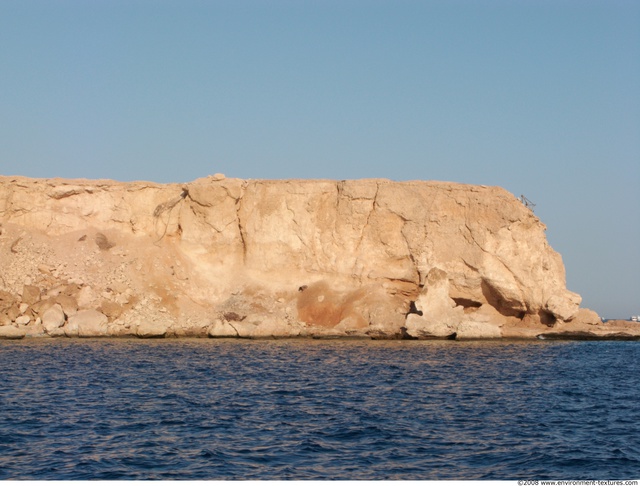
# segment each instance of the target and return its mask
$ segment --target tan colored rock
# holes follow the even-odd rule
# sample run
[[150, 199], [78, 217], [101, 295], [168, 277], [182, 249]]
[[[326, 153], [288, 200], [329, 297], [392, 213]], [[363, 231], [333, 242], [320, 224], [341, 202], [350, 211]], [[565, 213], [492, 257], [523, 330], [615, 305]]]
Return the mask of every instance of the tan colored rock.
[[502, 327], [492, 322], [481, 322], [469, 320], [460, 322], [456, 329], [456, 339], [497, 339], [502, 337]]
[[181, 338], [183, 337], [192, 338], [202, 338], [209, 337], [208, 332], [208, 327], [205, 322], [197, 325], [185, 325], [172, 329], [171, 337]]
[[64, 327], [65, 334], [69, 337], [103, 337], [108, 336], [108, 318], [103, 314], [95, 310], [91, 309], [78, 311], [75, 315], [70, 317]]
[[57, 332], [65, 323], [66, 317], [62, 307], [60, 304], [55, 304], [47, 310], [42, 316], [42, 323], [44, 330], [47, 334], [51, 334]]
[[48, 309], [52, 307], [55, 303], [54, 299], [49, 297], [39, 301], [31, 306], [31, 310], [36, 314], [42, 316]]
[[39, 301], [41, 296], [41, 291], [39, 287], [32, 285], [24, 285], [23, 288], [21, 299], [22, 302], [27, 304], [32, 305]]
[[519, 319], [502, 315], [492, 306], [486, 304], [469, 311], [465, 310], [464, 315], [456, 331], [458, 339], [495, 339], [503, 337], [503, 329], [506, 325], [519, 323]]
[[369, 330], [369, 325], [361, 319], [353, 315], [349, 315], [342, 319], [337, 325], [332, 328], [334, 331], [338, 331], [343, 332], [347, 335], [364, 334]]
[[128, 295], [124, 293], [119, 293], [121, 294], [116, 295], [114, 301], [121, 306], [123, 306], [129, 303], [130, 299]]
[[229, 326], [231, 326], [237, 333], [237, 337], [242, 338], [253, 338], [260, 321], [258, 321], [253, 319], [247, 320], [246, 319], [242, 321], [238, 321], [228, 322]]
[[9, 292], [0, 289], [0, 313], [6, 311], [13, 306], [13, 304], [17, 301], [16, 297]]
[[46, 333], [44, 332], [44, 328], [41, 321], [41, 318], [37, 317], [37, 318], [31, 320], [31, 321], [28, 325], [24, 327], [25, 331], [25, 337], [29, 338], [34, 337], [45, 337]]
[[464, 311], [461, 306], [457, 306], [454, 300], [449, 297], [449, 281], [446, 272], [438, 268], [433, 268], [428, 274], [424, 288], [415, 302], [417, 312], [408, 314], [406, 321], [406, 331], [409, 336], [419, 339], [437, 337], [446, 337], [456, 333], [459, 325], [464, 317]]
[[138, 324], [136, 331], [136, 335], [141, 338], [161, 338], [165, 337], [168, 331], [168, 327], [166, 323], [154, 321], [146, 320]]
[[60, 305], [64, 313], [68, 316], [75, 315], [78, 309], [78, 303], [76, 299], [71, 295], [64, 294], [60, 294], [55, 298], [55, 302]]
[[[83, 284], [71, 282], [70, 282], [65, 285], [64, 286], [61, 292], [62, 294], [72, 296], [77, 296], [81, 289]], [[76, 281], [76, 282], [81, 279], [71, 279]]]
[[27, 315], [19, 315], [15, 320], [15, 324], [20, 326], [24, 326], [28, 325], [31, 320], [31, 317]]
[[37, 266], [38, 271], [46, 275], [51, 275], [52, 272], [50, 267], [47, 265], [42, 264]]
[[135, 333], [130, 327], [126, 327], [122, 325], [114, 324], [113, 323], [108, 326], [108, 332], [110, 337], [136, 337]]
[[18, 328], [11, 326], [0, 326], [0, 339], [21, 339], [25, 337], [26, 331], [22, 328]]
[[579, 309], [581, 298], [579, 295], [571, 292], [566, 291], [561, 294], [552, 295], [547, 301], [544, 308], [557, 318], [564, 321], [569, 321], [575, 316]]
[[123, 311], [123, 307], [119, 304], [115, 302], [108, 300], [103, 300], [99, 308], [100, 311], [108, 317], [110, 321], [116, 319], [122, 315]]
[[[92, 330], [99, 333], [120, 333], [123, 321], [137, 332], [137, 320], [151, 314], [156, 321], [166, 315], [168, 335], [189, 335], [207, 330], [209, 335], [256, 337], [310, 335], [357, 335], [383, 338], [446, 336], [489, 337], [535, 333], [539, 327], [579, 321], [579, 296], [567, 290], [561, 257], [548, 246], [543, 223], [511, 194], [500, 188], [427, 181], [394, 182], [382, 179], [349, 181], [311, 180], [262, 181], [211, 176], [185, 184], [45, 179], [0, 176], [0, 222], [4, 231], [0, 244], [1, 285], [0, 314], [15, 320], [17, 308], [11, 294], [23, 292], [22, 301], [41, 318], [55, 298], [69, 317], [74, 311], [73, 298], [81, 312], [102, 308], [102, 315], [113, 324]], [[62, 328], [67, 335], [80, 335], [79, 321], [68, 321]], [[51, 289], [40, 306], [40, 288]], [[422, 312], [422, 317], [411, 310], [411, 302]], [[211, 316], [221, 316], [219, 323], [210, 324]], [[236, 313], [239, 320], [224, 317]]]
[[[61, 329], [61, 335], [67, 337], [71, 338], [75, 338], [79, 337], [79, 333], [78, 322], [73, 320], [69, 319]], [[58, 331], [54, 330], [56, 334], [49, 334], [53, 337], [58, 337]]]
[[591, 310], [587, 309], [579, 309], [570, 321], [575, 325], [586, 326], [599, 326], [603, 324], [602, 318], [595, 312]]
[[258, 339], [273, 338], [283, 336], [295, 337], [298, 335], [294, 332], [292, 332], [292, 327], [284, 321], [274, 318], [260, 318], [257, 322], [251, 333], [246, 336], [257, 340]]
[[57, 286], [49, 290], [46, 294], [48, 298], [54, 298], [58, 296], [63, 292], [66, 287], [66, 285], [57, 285]]
[[5, 315], [12, 321], [14, 321], [21, 315], [20, 311], [19, 306], [16, 302], [12, 306], [5, 311]]
[[76, 301], [79, 309], [89, 309], [95, 306], [99, 299], [99, 295], [94, 290], [91, 286], [83, 286], [79, 291], [76, 297]]
[[239, 337], [237, 330], [228, 322], [217, 318], [208, 330], [208, 336], [212, 338], [234, 338]]

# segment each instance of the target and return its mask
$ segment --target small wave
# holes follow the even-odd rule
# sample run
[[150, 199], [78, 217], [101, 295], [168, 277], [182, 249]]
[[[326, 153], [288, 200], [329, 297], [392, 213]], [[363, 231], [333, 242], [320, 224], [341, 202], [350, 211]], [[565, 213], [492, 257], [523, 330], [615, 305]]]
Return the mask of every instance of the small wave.
[[396, 343], [295, 342], [245, 343], [207, 341], [140, 344], [135, 341], [104, 340], [73, 344], [62, 340], [36, 345], [0, 343], [0, 357], [12, 366], [4, 367], [0, 419], [0, 479], [64, 480], [223, 479], [432, 479], [528, 479], [636, 477], [640, 467], [640, 377], [634, 365], [640, 361], [640, 347], [626, 343], [438, 343], [418, 342], [400, 346]]

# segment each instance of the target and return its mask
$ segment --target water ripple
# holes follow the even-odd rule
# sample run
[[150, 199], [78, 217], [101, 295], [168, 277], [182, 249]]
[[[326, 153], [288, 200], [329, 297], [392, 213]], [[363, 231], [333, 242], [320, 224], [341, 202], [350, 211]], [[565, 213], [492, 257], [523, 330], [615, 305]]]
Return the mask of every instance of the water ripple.
[[636, 343], [614, 342], [367, 342], [187, 340], [171, 341], [101, 340], [0, 341], [0, 479], [62, 480], [223, 479], [624, 479], [640, 477], [640, 348]]

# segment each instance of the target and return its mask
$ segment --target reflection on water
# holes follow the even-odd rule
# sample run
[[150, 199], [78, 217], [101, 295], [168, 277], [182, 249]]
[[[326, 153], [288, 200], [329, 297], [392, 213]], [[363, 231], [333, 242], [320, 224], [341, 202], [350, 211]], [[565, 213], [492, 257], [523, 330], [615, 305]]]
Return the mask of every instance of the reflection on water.
[[262, 341], [217, 340], [30, 340], [0, 343], [0, 479], [588, 479], [637, 478], [640, 474], [640, 346], [632, 342], [507, 342], [324, 341], [304, 340]]

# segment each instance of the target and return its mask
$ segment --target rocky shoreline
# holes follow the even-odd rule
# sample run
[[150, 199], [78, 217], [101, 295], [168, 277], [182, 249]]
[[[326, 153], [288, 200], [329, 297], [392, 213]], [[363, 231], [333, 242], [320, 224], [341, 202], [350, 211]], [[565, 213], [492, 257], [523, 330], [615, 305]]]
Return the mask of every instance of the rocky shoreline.
[[639, 338], [639, 325], [619, 321], [603, 323], [594, 311], [580, 308], [580, 296], [566, 289], [562, 258], [548, 246], [541, 221], [512, 195], [500, 188], [425, 181], [395, 182], [380, 179], [353, 181], [247, 181], [217, 175], [183, 184], [0, 177], [0, 339], [112, 337], [163, 338], [199, 337], [219, 338], [498, 339], [575, 338], [592, 339]]

